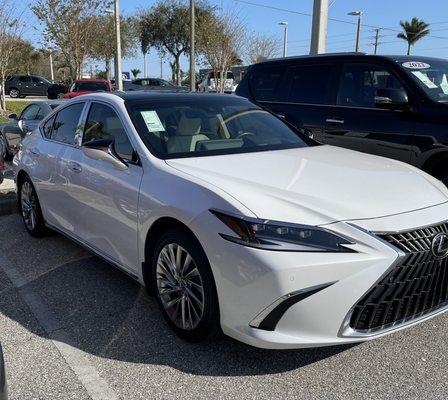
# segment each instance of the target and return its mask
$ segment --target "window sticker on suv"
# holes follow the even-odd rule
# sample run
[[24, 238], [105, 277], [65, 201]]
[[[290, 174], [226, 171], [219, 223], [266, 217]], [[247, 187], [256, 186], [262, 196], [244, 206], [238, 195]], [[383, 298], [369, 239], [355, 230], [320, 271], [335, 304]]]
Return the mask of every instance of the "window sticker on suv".
[[406, 62], [402, 63], [402, 66], [406, 68], [413, 69], [424, 69], [429, 68], [432, 66], [429, 64], [424, 62], [416, 61], [409, 61], [411, 62]]
[[431, 89], [437, 88], [437, 85], [424, 73], [420, 71], [412, 71], [412, 74], [418, 78], [425, 86]]
[[165, 129], [156, 111], [141, 111], [141, 114], [144, 120], [149, 132], [163, 132], [166, 130]]

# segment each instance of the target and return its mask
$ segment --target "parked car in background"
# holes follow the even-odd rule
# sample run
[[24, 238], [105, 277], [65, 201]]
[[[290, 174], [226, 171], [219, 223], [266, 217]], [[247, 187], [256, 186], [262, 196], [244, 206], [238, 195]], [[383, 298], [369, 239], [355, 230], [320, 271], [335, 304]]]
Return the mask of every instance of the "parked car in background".
[[305, 129], [320, 142], [392, 158], [412, 164], [448, 184], [448, 60], [415, 56], [379, 56], [356, 53], [297, 57], [266, 61], [252, 66], [235, 92], [262, 105], [294, 125]]
[[68, 92], [70, 87], [71, 86], [67, 83], [55, 83], [51, 85], [50, 85], [47, 90], [47, 98], [50, 99], [62, 99], [64, 94]]
[[44, 118], [62, 103], [61, 101], [37, 101], [31, 103], [22, 111], [20, 115], [14, 114], [9, 114], [9, 122], [0, 127], [0, 154], [2, 154], [5, 160], [11, 160], [22, 138], [37, 127], [40, 121]]
[[0, 343], [0, 400], [7, 400], [7, 390], [6, 379], [5, 366], [2, 348]]
[[[204, 92], [217, 93], [217, 81], [213, 72], [209, 72], [202, 80], [199, 85], [199, 91]], [[224, 89], [225, 93], [234, 93], [237, 87], [235, 83], [235, 79], [234, 75], [230, 70], [226, 74], [226, 78], [224, 84]], [[218, 75], [218, 82], [220, 78], [220, 72]]]
[[186, 86], [177, 86], [163, 79], [159, 78], [140, 78], [132, 81], [123, 82], [123, 87], [124, 91], [154, 90], [169, 91], [178, 91], [180, 92], [185, 91], [185, 92], [189, 90]]
[[8, 78], [5, 83], [5, 93], [9, 95], [12, 98], [23, 98], [27, 96], [47, 96], [47, 90], [53, 84], [48, 80], [40, 76], [22, 75], [15, 75]]
[[63, 99], [70, 99], [82, 95], [94, 92], [112, 92], [115, 90], [110, 81], [101, 79], [80, 79], [74, 81], [71, 86], [68, 92], [63, 95]]
[[25, 227], [32, 236], [43, 236], [48, 226], [90, 249], [148, 287], [155, 295], [160, 309], [169, 326], [183, 338], [194, 342], [213, 336], [222, 328], [224, 333], [251, 345], [267, 348], [288, 348], [346, 344], [372, 339], [420, 322], [448, 309], [448, 190], [440, 181], [405, 163], [332, 146], [321, 145], [278, 117], [239, 96], [148, 92], [85, 95], [66, 103], [43, 120], [39, 128], [25, 138], [14, 160], [20, 210]]

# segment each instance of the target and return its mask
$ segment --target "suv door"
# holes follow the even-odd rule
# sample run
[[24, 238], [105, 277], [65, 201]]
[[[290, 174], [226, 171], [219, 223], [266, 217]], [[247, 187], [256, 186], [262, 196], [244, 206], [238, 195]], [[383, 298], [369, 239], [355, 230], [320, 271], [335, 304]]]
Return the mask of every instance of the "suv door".
[[75, 207], [79, 229], [77, 233], [88, 245], [131, 273], [136, 274], [138, 266], [138, 217], [137, 210], [140, 184], [143, 172], [125, 127], [118, 113], [108, 105], [98, 102], [93, 102], [90, 106], [87, 117], [82, 141], [83, 145], [93, 140], [108, 139], [115, 139], [115, 151], [128, 167], [124, 170], [120, 170], [106, 161], [91, 159], [78, 149], [72, 149], [69, 163], [77, 166], [76, 170], [69, 171], [68, 180], [70, 185], [73, 189], [72, 196], [76, 202]]
[[29, 95], [33, 94], [32, 91], [32, 81], [30, 76], [19, 76], [17, 81], [17, 85], [21, 95]]
[[255, 69], [249, 79], [249, 91], [256, 102], [267, 108], [288, 122], [299, 128], [303, 128], [307, 134], [316, 138], [321, 137], [325, 117], [331, 96], [331, 88], [333, 65], [329, 64], [305, 64], [299, 63], [288, 66], [282, 63], [268, 63]]
[[416, 115], [410, 111], [404, 110], [390, 110], [376, 107], [375, 100], [379, 89], [399, 89], [407, 91], [406, 87], [399, 77], [386, 66], [380, 64], [364, 62], [348, 62], [343, 64], [340, 73], [335, 106], [327, 113], [325, 121], [325, 130], [321, 141], [330, 144], [368, 153], [392, 158], [410, 163], [412, 152], [414, 127], [416, 122]]
[[33, 76], [32, 78], [31, 76], [32, 82], [32, 89], [33, 95], [43, 96], [47, 95], [47, 91], [48, 85], [39, 77]]

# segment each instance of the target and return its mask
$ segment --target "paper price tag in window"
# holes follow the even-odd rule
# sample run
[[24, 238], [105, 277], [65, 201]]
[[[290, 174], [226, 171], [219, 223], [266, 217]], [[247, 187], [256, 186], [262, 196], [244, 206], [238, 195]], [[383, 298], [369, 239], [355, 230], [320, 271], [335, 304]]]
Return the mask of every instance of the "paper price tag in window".
[[437, 88], [437, 85], [433, 83], [429, 77], [427, 75], [420, 71], [412, 71], [412, 74], [418, 78], [425, 86], [431, 89]]
[[149, 132], [156, 132], [165, 131], [165, 129], [156, 111], [142, 111], [141, 114], [144, 120], [146, 125]]

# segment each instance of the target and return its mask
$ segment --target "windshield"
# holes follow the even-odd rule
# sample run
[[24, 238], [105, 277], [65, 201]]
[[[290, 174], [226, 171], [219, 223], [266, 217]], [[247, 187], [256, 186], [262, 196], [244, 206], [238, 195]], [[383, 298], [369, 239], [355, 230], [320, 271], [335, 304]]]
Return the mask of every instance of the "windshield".
[[106, 83], [96, 82], [74, 82], [72, 86], [70, 91], [72, 92], [85, 91], [109, 91], [108, 85]]
[[420, 61], [403, 62], [401, 65], [406, 71], [429, 96], [434, 100], [440, 102], [448, 102], [448, 61], [436, 60], [429, 63]]
[[146, 145], [157, 157], [165, 159], [172, 158], [195, 157], [222, 154], [229, 154], [306, 147], [311, 141], [293, 128], [274, 116], [245, 100], [236, 98], [225, 98], [218, 96], [214, 99], [198, 95], [190, 98], [150, 101], [135, 100], [126, 102], [127, 107], [137, 131]]

